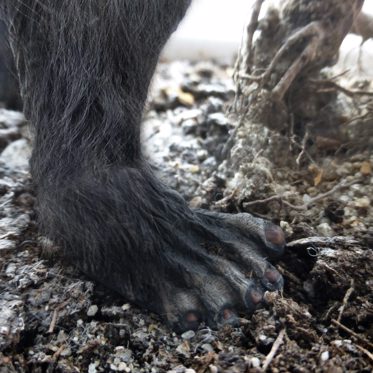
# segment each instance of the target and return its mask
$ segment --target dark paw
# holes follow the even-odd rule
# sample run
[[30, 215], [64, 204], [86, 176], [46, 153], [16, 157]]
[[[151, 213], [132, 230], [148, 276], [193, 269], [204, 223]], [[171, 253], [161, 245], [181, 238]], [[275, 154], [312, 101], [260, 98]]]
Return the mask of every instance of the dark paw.
[[284, 252], [285, 240], [282, 229], [271, 223], [247, 214], [228, 215], [205, 212], [196, 212], [197, 218], [192, 227], [180, 233], [180, 238], [184, 248], [179, 247], [172, 253], [174, 265], [178, 266], [179, 271], [173, 287], [173, 277], [168, 279], [166, 287], [162, 293], [163, 313], [170, 324], [179, 331], [198, 328], [200, 323], [204, 322], [213, 327], [226, 324], [237, 326], [239, 322], [239, 314], [250, 314], [263, 304], [264, 291], [276, 291], [283, 287], [283, 279], [279, 272], [266, 259], [280, 256]]

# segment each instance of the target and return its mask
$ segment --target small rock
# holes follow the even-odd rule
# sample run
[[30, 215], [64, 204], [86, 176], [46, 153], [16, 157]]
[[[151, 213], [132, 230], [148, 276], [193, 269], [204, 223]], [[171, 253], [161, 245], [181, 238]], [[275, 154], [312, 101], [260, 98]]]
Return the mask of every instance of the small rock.
[[285, 232], [286, 236], [291, 236], [293, 233], [293, 229], [289, 223], [285, 221], [280, 221], [280, 226], [283, 230]]
[[98, 311], [98, 306], [96, 305], [91, 305], [88, 310], [87, 312], [87, 316], [92, 317], [96, 315]]
[[253, 368], [259, 368], [260, 366], [260, 359], [256, 357], [252, 357], [250, 360], [250, 363]]
[[5, 273], [7, 277], [9, 277], [13, 278], [15, 275], [17, 268], [16, 264], [14, 263], [10, 263], [6, 268]]
[[335, 346], [340, 347], [342, 346], [343, 342], [342, 340], [335, 340], [334, 339], [333, 344], [335, 344]]
[[321, 360], [325, 362], [326, 361], [329, 359], [329, 351], [324, 351], [321, 355]]
[[368, 208], [370, 206], [370, 202], [369, 198], [365, 196], [366, 197], [359, 198], [354, 201], [354, 205], [359, 208]]
[[218, 373], [218, 369], [215, 365], [211, 364], [209, 366], [210, 373]]
[[335, 234], [334, 230], [331, 227], [328, 223], [324, 222], [325, 223], [322, 223], [317, 226], [317, 230], [319, 234], [325, 237], [333, 237]]
[[113, 317], [124, 316], [125, 312], [122, 307], [116, 306], [105, 306], [101, 308], [101, 314], [104, 316]]
[[126, 372], [130, 372], [130, 370], [127, 365], [126, 363], [122, 362], [120, 362], [117, 367], [117, 371]]
[[31, 148], [27, 140], [23, 139], [18, 140], [13, 142], [8, 145], [3, 151], [0, 156], [0, 161], [7, 165], [8, 168], [18, 170], [23, 170], [29, 168], [29, 159], [31, 155]]
[[189, 93], [184, 92], [181, 90], [180, 90], [177, 97], [180, 104], [191, 107], [192, 106], [194, 105], [195, 101], [193, 95]]
[[15, 248], [15, 241], [13, 241], [5, 239], [0, 239], [0, 251], [3, 250], [9, 250]]
[[89, 373], [95, 373], [97, 372], [95, 363], [91, 363], [90, 365], [89, 363], [88, 372]]
[[362, 163], [360, 169], [361, 174], [365, 176], [368, 175], [370, 175], [372, 172], [372, 167], [370, 163], [371, 162], [365, 161], [363, 162]]
[[208, 120], [215, 124], [219, 125], [220, 126], [227, 126], [229, 123], [228, 119], [227, 119], [223, 113], [213, 113], [208, 116]]
[[182, 130], [184, 135], [187, 135], [195, 133], [198, 125], [197, 121], [194, 119], [186, 119], [182, 124]]
[[62, 357], [66, 357], [70, 356], [72, 352], [70, 348], [68, 347], [62, 351], [61, 354]]
[[203, 344], [201, 347], [204, 351], [209, 352], [214, 352], [214, 350], [211, 344], [207, 343]]
[[182, 355], [186, 356], [184, 357], [189, 357], [190, 355], [190, 347], [186, 340], [183, 343], [179, 345], [176, 349], [176, 351]]
[[191, 339], [195, 336], [195, 332], [192, 330], [190, 330], [185, 332], [181, 335], [182, 339], [188, 340]]

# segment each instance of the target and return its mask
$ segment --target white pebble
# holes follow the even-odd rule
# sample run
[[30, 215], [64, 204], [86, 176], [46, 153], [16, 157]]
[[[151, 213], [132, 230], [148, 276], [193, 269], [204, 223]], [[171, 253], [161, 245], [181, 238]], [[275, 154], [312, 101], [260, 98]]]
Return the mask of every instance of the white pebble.
[[188, 340], [191, 339], [195, 336], [195, 332], [192, 330], [190, 330], [185, 332], [181, 335], [182, 339]]
[[98, 311], [98, 306], [96, 305], [91, 305], [88, 310], [87, 312], [87, 316], [91, 317], [95, 316]]
[[325, 223], [322, 223], [317, 226], [317, 230], [319, 234], [325, 237], [333, 237], [335, 234], [334, 230], [333, 230], [329, 224], [324, 222]]
[[329, 358], [329, 351], [324, 351], [321, 355], [321, 360], [323, 361], [327, 361]]
[[254, 358], [251, 358], [250, 362], [252, 367], [255, 368], [259, 368], [260, 366], [260, 359], [256, 357], [252, 357]]

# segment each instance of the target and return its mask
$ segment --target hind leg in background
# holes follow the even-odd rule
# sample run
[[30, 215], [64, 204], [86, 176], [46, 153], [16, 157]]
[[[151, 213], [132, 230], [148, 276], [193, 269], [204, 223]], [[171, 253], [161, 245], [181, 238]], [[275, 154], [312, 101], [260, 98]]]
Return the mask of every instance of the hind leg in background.
[[25, 112], [35, 130], [35, 144], [31, 161], [31, 169], [37, 190], [38, 212], [41, 231], [64, 249], [65, 254], [86, 274], [139, 305], [166, 316], [168, 322], [180, 330], [196, 328], [202, 320], [213, 326], [222, 323], [237, 323], [237, 312], [251, 312], [262, 303], [264, 291], [280, 289], [283, 283], [281, 275], [266, 259], [282, 254], [285, 236], [279, 227], [246, 214], [229, 215], [190, 209], [180, 196], [157, 180], [143, 158], [140, 143], [140, 123], [150, 81], [162, 47], [183, 16], [190, 0], [163, 0], [143, 1], [121, 0], [92, 0], [88, 2], [69, 0], [62, 2], [51, 0], [1, 0], [5, 17], [9, 25], [25, 104]]

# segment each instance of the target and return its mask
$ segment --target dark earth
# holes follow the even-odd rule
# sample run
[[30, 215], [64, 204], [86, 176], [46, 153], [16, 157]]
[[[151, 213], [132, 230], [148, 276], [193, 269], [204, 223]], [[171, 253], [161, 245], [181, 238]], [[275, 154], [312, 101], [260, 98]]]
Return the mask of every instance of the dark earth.
[[[179, 336], [162, 323], [160, 317], [143, 310], [85, 278], [81, 273], [60, 261], [57, 248], [45, 238], [38, 236], [33, 207], [34, 199], [27, 162], [32, 137], [21, 114], [4, 110], [0, 112], [0, 373], [23, 372], [176, 372], [180, 373], [205, 372], [371, 372], [373, 360], [373, 276], [372, 231], [373, 157], [370, 146], [353, 146], [336, 149], [321, 138], [312, 154], [312, 162], [301, 162], [297, 167], [284, 165], [274, 171], [272, 194], [257, 184], [251, 186], [253, 192], [243, 200], [240, 192], [230, 193], [240, 185], [236, 177], [221, 171], [219, 155], [234, 127], [235, 119], [225, 114], [234, 97], [234, 86], [231, 78], [232, 68], [211, 63], [172, 62], [160, 64], [144, 120], [143, 138], [157, 172], [170, 186], [176, 189], [194, 206], [232, 213], [247, 212], [272, 220], [284, 229], [288, 243], [285, 254], [276, 265], [285, 278], [283, 292], [266, 293], [266, 306], [251, 315], [241, 314], [240, 327], [225, 326], [219, 330], [212, 330], [202, 324], [196, 332], [190, 330]], [[372, 126], [373, 117], [369, 118], [367, 125]], [[261, 157], [259, 165], [266, 164]]]

